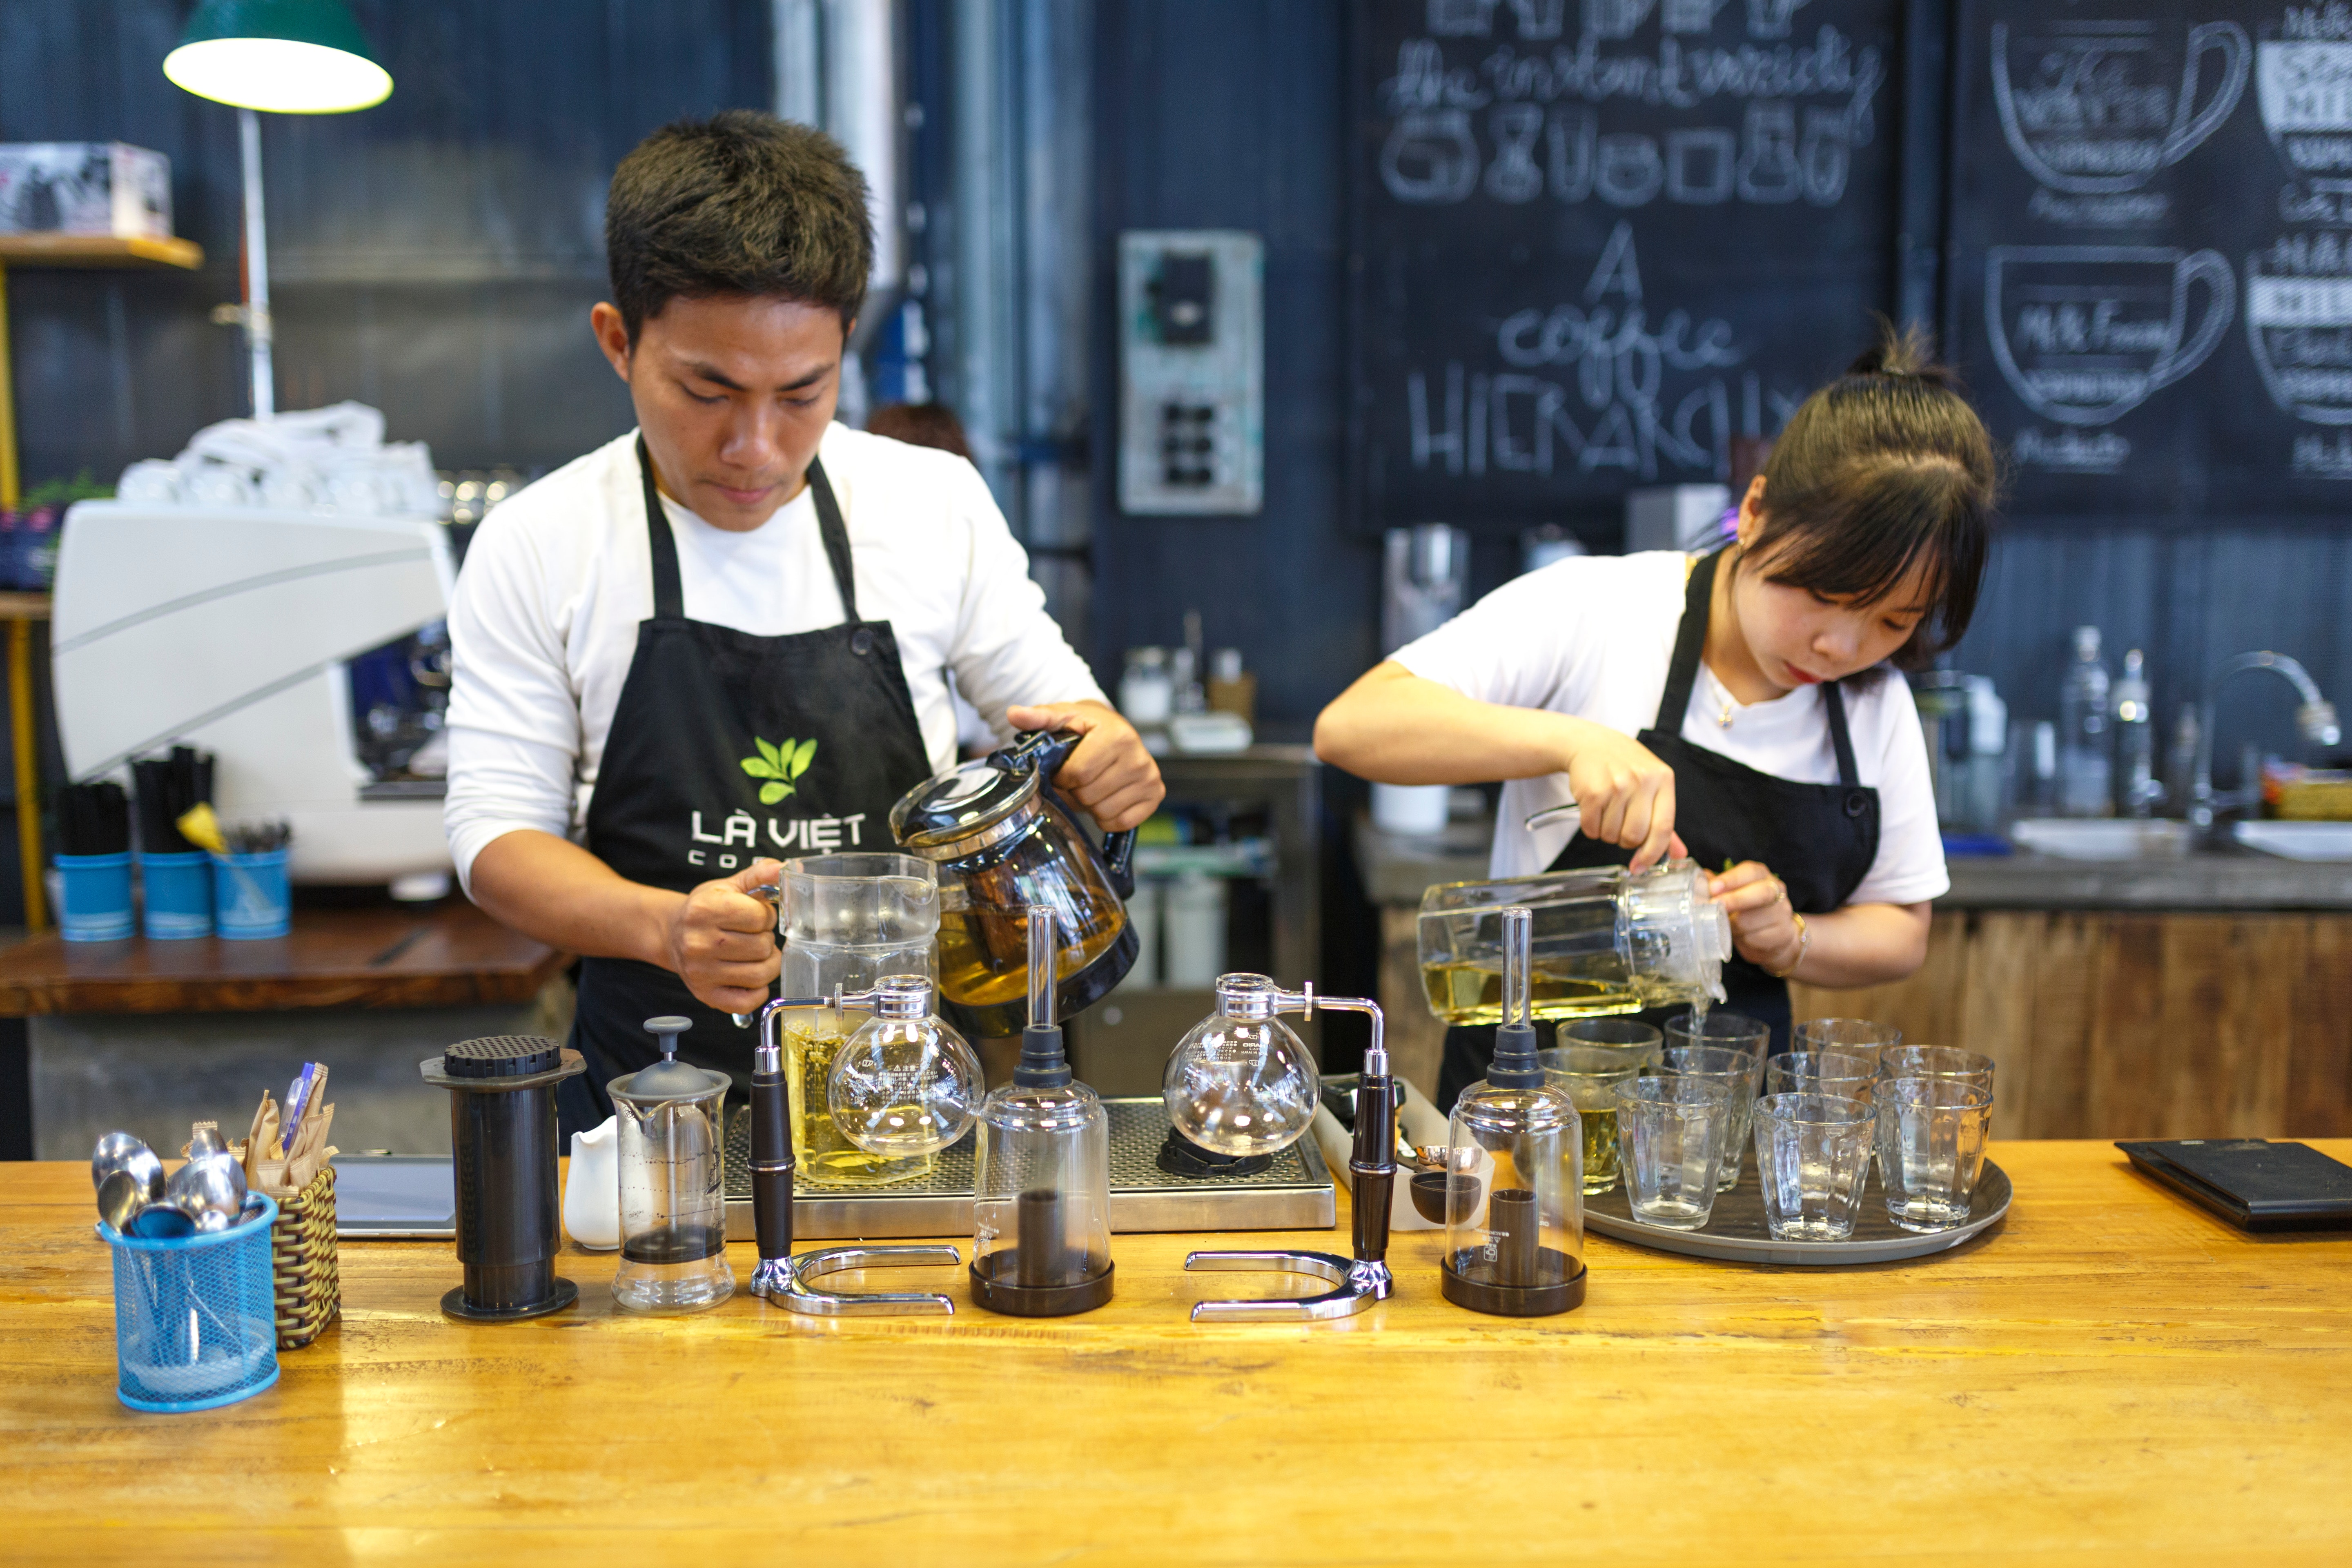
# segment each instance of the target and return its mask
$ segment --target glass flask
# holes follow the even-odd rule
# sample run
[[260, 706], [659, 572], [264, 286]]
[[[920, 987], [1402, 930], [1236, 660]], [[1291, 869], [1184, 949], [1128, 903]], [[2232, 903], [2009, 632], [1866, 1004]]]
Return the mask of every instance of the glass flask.
[[1728, 916], [1706, 896], [1706, 874], [1693, 862], [1680, 858], [1639, 874], [1610, 866], [1530, 877], [1433, 886], [1423, 895], [1418, 921], [1418, 952], [1426, 999], [1434, 1016], [1450, 1025], [1496, 1025], [1504, 1017], [1502, 912], [1511, 907], [1529, 910], [1533, 921], [1529, 1001], [1533, 1018], [1556, 1019], [1622, 1014], [1678, 1003], [1725, 999], [1720, 969], [1733, 950]]
[[1072, 1079], [1054, 1013], [1055, 914], [1048, 909], [1026, 910], [1031, 942], [1028, 981], [1032, 1022], [1024, 1029], [1022, 1056], [1012, 1083], [991, 1093], [981, 1112], [974, 1175], [974, 1238], [971, 1279], [973, 1302], [992, 1311], [1023, 1316], [1059, 1316], [1087, 1310], [1110, 1300], [1113, 1270], [1109, 1247], [1108, 1117], [1095, 1092]]
[[886, 977], [871, 993], [872, 1016], [840, 1046], [826, 1082], [826, 1104], [833, 1126], [856, 1147], [870, 1154], [895, 1161], [932, 1156], [961, 1138], [970, 1128], [986, 1090], [982, 1065], [963, 1037], [931, 1013], [934, 991], [930, 981], [919, 975]]
[[[866, 993], [887, 976], [936, 977], [940, 889], [931, 862], [908, 855], [877, 852], [804, 857], [786, 862], [780, 879], [781, 994], [789, 998]], [[862, 1148], [832, 1119], [829, 1087], [843, 1046], [852, 1027], [835, 1008], [803, 1008], [785, 1013], [782, 1026], [795, 1160], [804, 1180], [835, 1185], [877, 1185], [927, 1175], [935, 1163], [929, 1154], [885, 1153]]]
[[1232, 973], [1217, 978], [1215, 1011], [1184, 1035], [1169, 1058], [1163, 1076], [1163, 1101], [1177, 1132], [1196, 1145], [1230, 1157], [1271, 1154], [1290, 1145], [1309, 1130], [1319, 1100], [1320, 1082], [1315, 1062], [1297, 1035], [1276, 1016], [1279, 1005], [1289, 998], [1267, 975]]
[[1507, 1316], [1549, 1316], [1573, 1309], [1584, 1300], [1582, 1141], [1580, 1115], [1567, 1091], [1549, 1085], [1536, 1053], [1529, 1005], [1531, 910], [1513, 907], [1498, 912], [1502, 953], [1501, 1010], [1506, 1021], [1497, 1028], [1496, 1055], [1486, 1079], [1464, 1090], [1450, 1118], [1446, 1169], [1446, 1241], [1441, 1267], [1441, 1289], [1448, 1300], [1475, 1311]]
[[656, 1017], [644, 1026], [661, 1041], [665, 1059], [609, 1084], [618, 1122], [621, 1254], [612, 1287], [616, 1302], [626, 1308], [653, 1312], [691, 1312], [716, 1306], [731, 1296], [735, 1281], [725, 1258], [722, 1109], [730, 1077], [676, 1061], [677, 1035], [692, 1025], [684, 1017]]
[[1131, 968], [1138, 946], [1122, 901], [1133, 889], [1128, 865], [1134, 833], [1110, 834], [1097, 849], [1046, 782], [1080, 739], [1074, 731], [1035, 731], [1007, 748], [936, 776], [903, 796], [891, 810], [891, 830], [901, 847], [938, 866], [941, 889], [938, 976], [950, 1018], [969, 1033], [1000, 1038], [1020, 1033], [1025, 1020], [1028, 939], [1025, 911], [1035, 906], [1052, 910], [1061, 935], [1055, 960], [1057, 1016], [1074, 1014], [1106, 994]]

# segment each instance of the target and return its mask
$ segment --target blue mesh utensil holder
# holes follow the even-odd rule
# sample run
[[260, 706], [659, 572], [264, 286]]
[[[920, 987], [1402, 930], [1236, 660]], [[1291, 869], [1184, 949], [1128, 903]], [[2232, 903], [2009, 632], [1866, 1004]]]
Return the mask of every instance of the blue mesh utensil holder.
[[262, 1212], [225, 1231], [165, 1240], [124, 1236], [101, 1222], [96, 1228], [112, 1254], [120, 1394], [122, 1404], [142, 1411], [176, 1413], [211, 1408], [246, 1399], [278, 1381], [270, 1235], [278, 1205], [262, 1195]]

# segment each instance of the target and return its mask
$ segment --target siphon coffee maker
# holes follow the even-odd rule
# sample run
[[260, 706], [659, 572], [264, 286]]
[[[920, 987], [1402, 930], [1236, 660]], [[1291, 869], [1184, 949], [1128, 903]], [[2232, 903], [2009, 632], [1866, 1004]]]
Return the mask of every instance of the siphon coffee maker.
[[1526, 909], [1532, 919], [1529, 1005], [1532, 1017], [1547, 1020], [1631, 1013], [1656, 1006], [1724, 1000], [1721, 969], [1733, 952], [1728, 915], [1707, 897], [1707, 875], [1693, 862], [1678, 858], [1641, 873], [1609, 866], [1501, 879], [1432, 886], [1423, 897], [1417, 925], [1418, 953], [1426, 1000], [1433, 1015], [1450, 1025], [1489, 1025], [1503, 1022], [1504, 910]]
[[1134, 891], [1129, 866], [1134, 831], [1108, 834], [1098, 847], [1084, 834], [1049, 781], [1082, 738], [1073, 731], [1034, 731], [988, 756], [941, 773], [909, 791], [892, 807], [890, 826], [899, 846], [938, 867], [940, 889], [938, 975], [945, 1013], [967, 1033], [999, 1038], [1021, 1033], [1028, 991], [1028, 908], [1041, 904], [1054, 911], [1062, 943], [1056, 953], [1055, 1016], [1071, 1016], [1108, 993], [1133, 966], [1139, 945], [1122, 901]]
[[1293, 1012], [1311, 1019], [1318, 1009], [1368, 1014], [1372, 1032], [1360, 1079], [1350, 1168], [1353, 1257], [1305, 1250], [1195, 1251], [1186, 1258], [1189, 1271], [1280, 1271], [1323, 1279], [1334, 1288], [1306, 1298], [1201, 1301], [1191, 1310], [1195, 1321], [1311, 1321], [1350, 1316], [1390, 1296], [1394, 1283], [1385, 1258], [1396, 1168], [1397, 1081], [1390, 1075], [1381, 1009], [1369, 999], [1318, 996], [1311, 982], [1292, 994], [1262, 974], [1231, 973], [1217, 981], [1215, 1012], [1181, 1038], [1163, 1076], [1163, 1100], [1177, 1131], [1187, 1139], [1223, 1154], [1275, 1153], [1309, 1131], [1320, 1091], [1313, 1059], [1279, 1016]]
[[769, 1003], [761, 1011], [751, 1092], [751, 1178], [759, 1263], [750, 1282], [752, 1293], [800, 1314], [824, 1316], [953, 1313], [951, 1299], [935, 1292], [834, 1293], [812, 1283], [832, 1274], [872, 1268], [956, 1265], [961, 1255], [951, 1246], [837, 1247], [793, 1256], [793, 1195], [796, 1164], [793, 1142], [787, 1133], [786, 1055], [779, 1032], [785, 1015], [820, 1005], [834, 1012], [835, 1036], [844, 1011], [871, 1010], [876, 1016], [846, 1037], [826, 1086], [830, 1116], [861, 1147], [928, 1156], [962, 1138], [971, 1124], [983, 1081], [979, 1062], [962, 1039], [933, 1015], [933, 984], [922, 974], [891, 975], [861, 993], [836, 992], [829, 998], [787, 996]]
[[1531, 910], [1510, 907], [1500, 911], [1503, 952], [1502, 1021], [1488, 1076], [1462, 1092], [1450, 1119], [1444, 1182], [1445, 1248], [1441, 1265], [1442, 1294], [1455, 1305], [1498, 1316], [1541, 1316], [1568, 1311], [1584, 1300], [1582, 1146], [1580, 1117], [1567, 1091], [1548, 1085], [1537, 1052], [1529, 1003]]
[[991, 1092], [982, 1110], [975, 1163], [974, 1237], [970, 1285], [975, 1303], [992, 1311], [1027, 1317], [1066, 1316], [1100, 1306], [1112, 1296], [1108, 1114], [1093, 1090], [1073, 1079], [1055, 1010], [1058, 916], [1053, 908], [1037, 906], [1022, 912], [1026, 939], [1029, 1021], [1013, 1083]]
[[621, 1306], [648, 1312], [688, 1312], [717, 1306], [733, 1293], [734, 1279], [725, 1258], [725, 1199], [722, 1154], [723, 1102], [730, 1078], [676, 1060], [677, 1037], [692, 1025], [681, 1016], [648, 1018], [643, 1026], [658, 1039], [664, 1059], [608, 1084], [618, 1123], [620, 1258], [612, 1288]]

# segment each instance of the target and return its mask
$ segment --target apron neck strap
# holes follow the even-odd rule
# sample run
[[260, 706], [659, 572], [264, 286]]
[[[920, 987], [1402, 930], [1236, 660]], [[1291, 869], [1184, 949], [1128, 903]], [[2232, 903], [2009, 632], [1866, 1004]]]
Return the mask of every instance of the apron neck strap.
[[[648, 529], [656, 618], [684, 619], [681, 581], [676, 543], [662, 506], [645, 440], [641, 434], [635, 443]], [[819, 458], [812, 458], [806, 476], [818, 517], [821, 537], [847, 624], [859, 621], [845, 522]]]
[[[1687, 577], [1685, 604], [1661, 705], [1653, 728], [1663, 734], [1678, 735], [1689, 705], [1708, 625], [1715, 575], [1730, 546], [1727, 545], [1696, 562]], [[1857, 784], [1857, 769], [1840, 682], [1823, 683], [1822, 696], [1842, 785], [1850, 789]]]

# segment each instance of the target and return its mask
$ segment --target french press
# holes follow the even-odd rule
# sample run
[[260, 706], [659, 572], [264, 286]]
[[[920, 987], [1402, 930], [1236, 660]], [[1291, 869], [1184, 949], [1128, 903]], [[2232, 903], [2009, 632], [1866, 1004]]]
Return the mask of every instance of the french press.
[[659, 1041], [663, 1059], [607, 1085], [617, 1115], [621, 1253], [613, 1285], [614, 1299], [624, 1307], [652, 1312], [687, 1312], [714, 1308], [732, 1295], [735, 1280], [725, 1258], [722, 1110], [730, 1077], [676, 1060], [677, 1036], [693, 1026], [682, 1016], [648, 1018], [643, 1026]]
[[982, 759], [940, 773], [908, 792], [891, 808], [891, 829], [901, 847], [938, 866], [940, 883], [938, 974], [946, 1013], [967, 1032], [998, 1038], [1021, 1033], [1027, 1019], [1028, 908], [1039, 904], [1053, 910], [1063, 944], [1056, 954], [1055, 1016], [1069, 1017], [1106, 994], [1131, 968], [1139, 947], [1122, 901], [1132, 893], [1132, 830], [1108, 835], [1098, 849], [1078, 828], [1068, 807], [1048, 782], [1082, 738], [1073, 731], [1034, 731]]
[[983, 1080], [980, 1063], [962, 1038], [934, 1016], [932, 984], [925, 975], [890, 975], [863, 992], [836, 989], [829, 998], [784, 997], [762, 1007], [751, 1089], [752, 1199], [759, 1262], [750, 1286], [753, 1293], [797, 1313], [822, 1316], [953, 1313], [951, 1299], [935, 1292], [834, 1293], [811, 1283], [835, 1273], [874, 1268], [957, 1264], [961, 1256], [952, 1246], [839, 1247], [793, 1256], [795, 1161], [789, 1124], [791, 1110], [780, 1024], [786, 1012], [816, 1007], [874, 1013], [843, 1043], [825, 1088], [835, 1123], [862, 1149], [891, 1156], [929, 1154], [953, 1143], [971, 1129]]
[[1570, 1310], [1584, 1300], [1582, 1144], [1580, 1115], [1567, 1091], [1549, 1085], [1537, 1054], [1529, 1005], [1531, 910], [1509, 907], [1502, 912], [1504, 1022], [1497, 1027], [1495, 1056], [1486, 1078], [1464, 1090], [1451, 1115], [1444, 1175], [1445, 1247], [1441, 1266], [1441, 1289], [1447, 1300], [1473, 1310], [1502, 1316], [1545, 1316]]
[[1385, 1258], [1396, 1169], [1397, 1081], [1390, 1075], [1381, 1008], [1370, 999], [1318, 996], [1310, 982], [1293, 994], [1262, 974], [1233, 973], [1217, 980], [1215, 1012], [1181, 1039], [1164, 1074], [1163, 1101], [1179, 1133], [1221, 1154], [1270, 1153], [1292, 1144], [1310, 1128], [1320, 1089], [1312, 1058], [1279, 1015], [1296, 1013], [1310, 1019], [1318, 1009], [1368, 1014], [1372, 1032], [1360, 1080], [1351, 1159], [1353, 1257], [1306, 1250], [1195, 1251], [1185, 1259], [1189, 1271], [1277, 1271], [1321, 1279], [1333, 1289], [1305, 1298], [1201, 1301], [1190, 1312], [1193, 1321], [1313, 1321], [1350, 1316], [1390, 1296], [1394, 1282]]

